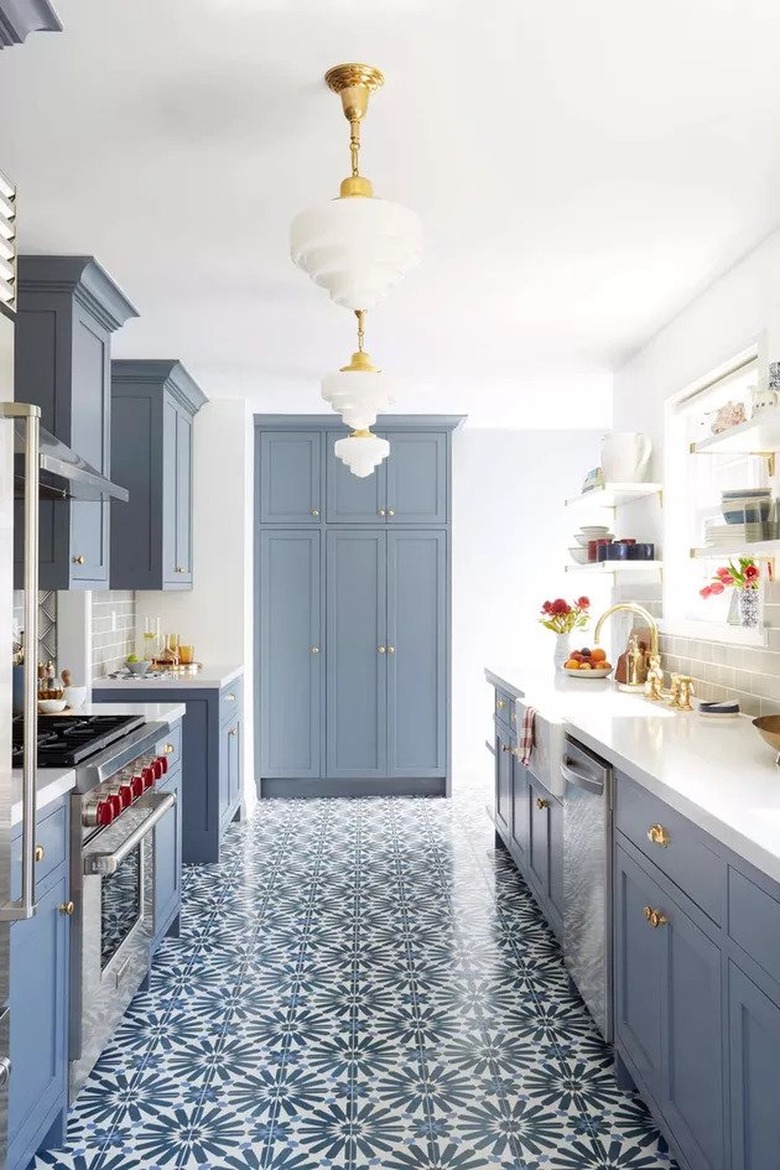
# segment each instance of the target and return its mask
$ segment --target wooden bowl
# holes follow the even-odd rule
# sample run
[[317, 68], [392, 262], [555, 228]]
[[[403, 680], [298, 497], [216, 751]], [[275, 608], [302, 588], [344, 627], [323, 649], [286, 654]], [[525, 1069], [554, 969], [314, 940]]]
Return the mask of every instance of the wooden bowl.
[[757, 718], [752, 721], [761, 736], [768, 745], [773, 748], [776, 753], [780, 754], [780, 715], [770, 715]]

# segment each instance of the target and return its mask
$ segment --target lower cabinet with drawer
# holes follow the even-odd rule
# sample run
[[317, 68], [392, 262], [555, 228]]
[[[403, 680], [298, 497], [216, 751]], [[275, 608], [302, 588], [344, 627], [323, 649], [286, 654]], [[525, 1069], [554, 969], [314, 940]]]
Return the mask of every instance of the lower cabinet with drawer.
[[[182, 764], [181, 803], [182, 862], [187, 863], [214, 863], [219, 861], [221, 837], [227, 825], [240, 816], [242, 795], [240, 761], [242, 694], [242, 682], [240, 678], [220, 689], [208, 687], [188, 687], [178, 684], [154, 686], [154, 701], [161, 703], [185, 703], [181, 752]], [[93, 688], [93, 701], [98, 702], [149, 702], [149, 689], [135, 689], [129, 685], [121, 690]], [[239, 728], [235, 736], [228, 735], [225, 729], [236, 724]], [[172, 756], [175, 761], [175, 739], [171, 739]]]
[[[64, 1143], [68, 1079], [69, 963], [70, 931], [69, 875], [67, 861], [68, 805], [66, 797], [38, 815], [36, 882], [37, 913], [30, 920], [13, 923], [10, 932], [10, 1025], [9, 1048], [12, 1070], [9, 1082], [7, 1170], [25, 1170], [38, 1148], [58, 1147]], [[11, 844], [14, 858], [22, 856], [18, 829]], [[14, 864], [14, 876], [20, 873], [20, 864]]]
[[615, 1040], [619, 1070], [628, 1072], [668, 1140], [682, 1170], [775, 1170], [780, 1167], [780, 1112], [776, 1088], [780, 1081], [780, 887], [645, 789], [618, 773], [615, 786], [614, 913]]

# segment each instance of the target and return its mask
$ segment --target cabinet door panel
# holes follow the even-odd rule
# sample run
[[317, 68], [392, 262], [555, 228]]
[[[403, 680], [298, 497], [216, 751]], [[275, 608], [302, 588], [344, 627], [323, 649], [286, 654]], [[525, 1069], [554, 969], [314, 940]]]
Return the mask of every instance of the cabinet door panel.
[[528, 798], [529, 814], [529, 835], [527, 856], [529, 877], [545, 900], [549, 896], [550, 806], [550, 798], [529, 772]]
[[260, 615], [259, 626], [261, 775], [267, 777], [316, 778], [320, 776], [321, 689], [321, 654], [312, 651], [320, 648], [321, 600], [320, 532], [311, 530], [281, 531], [265, 530], [260, 537]]
[[380, 524], [385, 522], [386, 511], [387, 463], [380, 464], [372, 475], [362, 478], [353, 475], [345, 464], [335, 455], [334, 445], [337, 440], [346, 436], [349, 432], [345, 429], [341, 431], [334, 431], [326, 433], [327, 503], [327, 520], [332, 523], [365, 523]]
[[[110, 405], [109, 339], [103, 332], [96, 329], [76, 312], [74, 321], [73, 346], [74, 375], [71, 423], [71, 444], [80, 455], [101, 472], [109, 472]], [[71, 505], [71, 573], [73, 580], [106, 584], [108, 580], [108, 523], [109, 505], [101, 502], [73, 501]], [[85, 562], [77, 563], [82, 555]]]
[[780, 1117], [777, 1088], [780, 1083], [780, 1004], [772, 1001], [738, 968], [729, 962], [728, 984], [730, 1044], [731, 1170], [773, 1170], [780, 1165]]
[[259, 462], [259, 501], [258, 516], [261, 523], [295, 524], [300, 523], [319, 523], [321, 514], [321, 432], [280, 431], [276, 432], [261, 432], [257, 455]]
[[49, 1124], [40, 1132], [41, 1123], [50, 1117], [52, 1110], [65, 1105], [67, 1070], [68, 935], [70, 918], [58, 909], [67, 900], [68, 878], [63, 874], [40, 895], [36, 916], [11, 926], [10, 1031], [10, 1054], [13, 1071], [9, 1083], [8, 1123], [9, 1165], [14, 1165], [23, 1153], [41, 1141]]
[[663, 1019], [668, 967], [668, 933], [665, 928], [653, 929], [645, 918], [645, 905], [656, 908], [665, 900], [662, 891], [619, 847], [615, 852], [615, 1038], [627, 1051], [648, 1088], [662, 1102], [665, 1093]]
[[228, 756], [228, 797], [231, 808], [240, 800], [241, 792], [241, 780], [242, 724], [240, 720], [234, 724], [229, 733]]
[[519, 855], [524, 871], [525, 867], [529, 835], [528, 810], [528, 777], [527, 770], [519, 760], [512, 756], [511, 761], [512, 778], [511, 783], [511, 843], [513, 850]]
[[180, 768], [165, 783], [160, 785], [160, 791], [176, 793], [177, 801], [155, 828], [155, 859], [154, 886], [155, 892], [154, 919], [155, 944], [168, 926], [171, 919], [179, 911], [181, 892], [181, 807], [182, 774]]
[[398, 777], [438, 777], [446, 774], [446, 722], [447, 634], [446, 589], [447, 539], [444, 532], [406, 532], [388, 533], [387, 669], [388, 673], [388, 775]]
[[176, 422], [176, 474], [175, 575], [178, 583], [191, 583], [193, 575], [192, 570], [192, 447], [193, 425], [191, 418], [182, 410], [178, 410]]
[[[448, 517], [447, 452], [447, 435], [442, 433], [412, 432], [388, 433], [390, 452], [387, 462], [387, 506], [389, 523], [444, 524]], [[389, 515], [392, 509], [394, 516]]]
[[496, 826], [508, 847], [511, 841], [512, 809], [512, 762], [510, 738], [508, 731], [496, 723], [495, 750], [495, 776], [494, 813]]
[[327, 775], [336, 778], [377, 778], [387, 775], [387, 611], [386, 588], [387, 544], [386, 533], [352, 530], [331, 531], [327, 539]]
[[172, 585], [176, 584], [177, 553], [175, 536], [177, 527], [178, 479], [176, 462], [177, 454], [177, 431], [178, 413], [175, 403], [166, 398], [163, 407], [163, 496], [162, 500], [163, 516], [162, 523], [164, 581]]
[[563, 842], [563, 829], [564, 807], [562, 803], [550, 796], [549, 839], [549, 895], [551, 904], [558, 912], [562, 920], [564, 905], [564, 865]]
[[664, 907], [669, 921], [667, 926], [658, 929], [668, 931], [669, 969], [669, 1006], [665, 1029], [668, 1040], [668, 1100], [664, 1107], [674, 1133], [695, 1170], [722, 1170], [724, 1162], [722, 1017], [721, 986], [721, 956], [719, 947], [704, 934], [684, 912], [667, 900]]

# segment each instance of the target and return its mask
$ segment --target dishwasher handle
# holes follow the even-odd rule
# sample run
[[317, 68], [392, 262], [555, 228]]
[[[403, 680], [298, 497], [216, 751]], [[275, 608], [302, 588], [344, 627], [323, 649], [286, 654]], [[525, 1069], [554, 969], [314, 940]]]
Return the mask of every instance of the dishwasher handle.
[[599, 796], [603, 795], [605, 788], [605, 780], [601, 778], [595, 778], [577, 770], [575, 762], [565, 757], [560, 769], [562, 776], [568, 785], [580, 788]]

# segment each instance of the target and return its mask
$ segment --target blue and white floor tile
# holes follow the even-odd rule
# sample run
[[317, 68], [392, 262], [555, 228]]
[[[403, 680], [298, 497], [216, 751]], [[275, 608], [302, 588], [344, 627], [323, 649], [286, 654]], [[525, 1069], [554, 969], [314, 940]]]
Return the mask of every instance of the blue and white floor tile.
[[566, 978], [559, 950], [506, 853], [493, 847], [493, 833], [476, 793], [451, 800], [393, 799], [263, 802], [251, 822], [231, 827], [221, 865], [186, 870], [182, 938], [166, 941], [155, 960], [149, 990], [135, 997], [125, 1020], [82, 1091], [70, 1121], [68, 1149], [40, 1155], [34, 1166], [81, 1170], [418, 1170], [674, 1170], [674, 1164], [641, 1103], [617, 1088], [608, 1051]]

